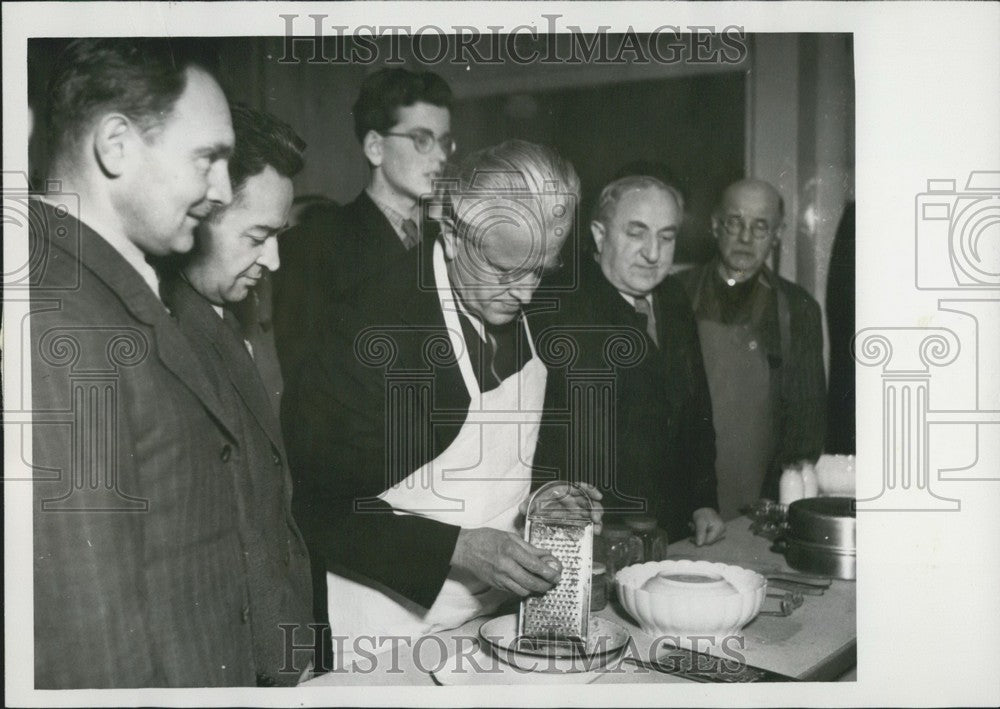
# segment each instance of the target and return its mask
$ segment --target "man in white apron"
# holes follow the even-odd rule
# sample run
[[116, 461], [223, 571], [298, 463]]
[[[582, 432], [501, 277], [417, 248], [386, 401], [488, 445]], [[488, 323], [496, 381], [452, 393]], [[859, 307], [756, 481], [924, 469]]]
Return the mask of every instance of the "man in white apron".
[[744, 180], [727, 187], [712, 223], [719, 248], [719, 258], [681, 275], [696, 314], [711, 396], [716, 436], [719, 509], [725, 520], [738, 516], [741, 506], [755, 502], [761, 495], [777, 499], [776, 484], [781, 468], [816, 461], [822, 450], [825, 428], [825, 374], [822, 356], [822, 324], [819, 306], [805, 290], [773, 273], [764, 265], [779, 239], [784, 216], [783, 199], [774, 187], [760, 180]]
[[[392, 648], [385, 638], [416, 638], [490, 612], [506, 599], [549, 590], [559, 579], [558, 562], [522, 541], [517, 519], [532, 487], [532, 466], [543, 406], [547, 370], [535, 354], [531, 330], [520, 309], [530, 301], [544, 271], [554, 268], [571, 227], [580, 185], [573, 168], [550, 149], [517, 140], [471, 155], [446, 200], [441, 239], [421, 246], [393, 265], [386, 280], [360, 293], [358, 309], [344, 309], [288, 391], [283, 420], [296, 477], [296, 512], [314, 560], [314, 581], [326, 579], [318, 621], [328, 613], [334, 661], [324, 663], [339, 668], [359, 650], [375, 654]], [[590, 487], [576, 489], [569, 501], [601, 497]]]

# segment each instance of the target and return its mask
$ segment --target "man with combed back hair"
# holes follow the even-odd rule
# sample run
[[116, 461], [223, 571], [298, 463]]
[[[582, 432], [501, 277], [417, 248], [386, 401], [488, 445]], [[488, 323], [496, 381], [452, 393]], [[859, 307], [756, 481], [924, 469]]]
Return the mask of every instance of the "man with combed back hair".
[[[547, 372], [535, 352], [533, 334], [522, 309], [530, 302], [543, 274], [559, 265], [560, 252], [571, 230], [580, 185], [574, 169], [551, 149], [522, 141], [510, 141], [470, 155], [434, 213], [442, 219], [440, 238], [420, 245], [361, 293], [332, 330], [317, 341], [299, 379], [286, 393], [283, 421], [296, 480], [296, 512], [314, 560], [314, 578], [326, 580], [315, 613], [328, 615], [333, 637], [347, 637], [335, 646], [336, 666], [352, 656], [356, 638], [420, 635], [459, 625], [513, 597], [546, 591], [558, 581], [560, 570], [554, 557], [525, 543], [515, 526], [531, 489], [533, 460]], [[599, 495], [592, 487], [561, 489], [568, 508], [578, 508], [594, 497], [594, 520], [600, 522]]]
[[227, 162], [234, 140], [228, 103], [198, 47], [187, 42], [156, 39], [91, 39], [74, 41], [57, 62], [49, 92], [52, 190], [32, 206], [31, 237], [45, 257], [32, 274], [31, 346], [33, 425], [35, 687], [46, 688], [167, 687], [256, 685], [246, 554], [252, 553], [242, 535], [232, 469], [237, 461], [237, 430], [212, 381], [159, 296], [160, 280], [146, 258], [189, 252], [196, 230], [213, 210], [232, 201]]
[[286, 225], [293, 197], [292, 177], [302, 169], [304, 143], [290, 127], [268, 114], [235, 104], [232, 113], [236, 144], [228, 165], [234, 201], [217, 209], [196, 229], [196, 247], [164, 284], [164, 297], [213, 381], [237, 434], [230, 468], [240, 529], [247, 549], [244, 555], [249, 601], [247, 618], [252, 630], [256, 681], [259, 686], [294, 685], [313, 660], [307, 652], [286, 656], [286, 649], [293, 644], [306, 647], [311, 640], [312, 600], [308, 553], [291, 513], [292, 488], [278, 418], [255, 362], [262, 355], [245, 336], [243, 327], [231, 310], [247, 298], [250, 290], [268, 273], [279, 269], [277, 235]]
[[[571, 341], [575, 357], [569, 361], [556, 355], [549, 374], [546, 411], [570, 411], [573, 425], [546, 425], [540, 438], [535, 464], [569, 475], [576, 473], [599, 487], [609, 522], [652, 517], [672, 541], [687, 537], [691, 525], [697, 545], [715, 542], [726, 529], [717, 511], [714, 436], [709, 395], [692, 310], [682, 286], [668, 275], [683, 214], [683, 198], [675, 188], [649, 176], [626, 176], [603, 188], [590, 229], [595, 249], [594, 260], [581, 264], [578, 283], [558, 300], [559, 308], [544, 317], [541, 339]], [[583, 392], [606, 391], [606, 396], [585, 396]], [[579, 386], [589, 379], [595, 385], [590, 391]]]

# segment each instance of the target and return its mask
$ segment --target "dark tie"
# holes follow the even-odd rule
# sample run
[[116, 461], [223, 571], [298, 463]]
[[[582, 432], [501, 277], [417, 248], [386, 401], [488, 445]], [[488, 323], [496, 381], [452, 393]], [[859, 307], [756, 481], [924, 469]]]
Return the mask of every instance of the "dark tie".
[[407, 250], [409, 250], [416, 246], [419, 242], [419, 233], [417, 225], [413, 219], [407, 219], [402, 222], [402, 229], [405, 235], [404, 245]]
[[493, 376], [498, 384], [518, 370], [517, 343], [517, 331], [519, 327], [519, 321], [515, 320], [504, 325], [496, 326], [489, 325], [484, 328], [489, 347], [489, 356], [487, 360], [489, 373]]
[[251, 349], [244, 333], [243, 327], [236, 315], [227, 307], [223, 307], [223, 320], [233, 331], [238, 340], [252, 358], [253, 356]]
[[657, 347], [659, 346], [657, 334], [655, 316], [647, 297], [640, 297], [635, 299], [635, 311], [644, 318], [647, 333]]

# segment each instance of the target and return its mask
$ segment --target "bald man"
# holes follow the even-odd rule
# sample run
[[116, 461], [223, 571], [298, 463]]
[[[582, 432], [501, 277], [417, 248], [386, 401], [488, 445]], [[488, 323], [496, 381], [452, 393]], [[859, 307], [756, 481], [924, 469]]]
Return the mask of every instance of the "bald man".
[[781, 194], [766, 181], [747, 179], [728, 186], [711, 220], [719, 255], [709, 263], [680, 275], [695, 311], [711, 396], [717, 451], [716, 464], [720, 512], [725, 520], [738, 516], [740, 507], [763, 497], [777, 498], [777, 481], [783, 468], [815, 462], [822, 450], [825, 430], [825, 376], [822, 355], [822, 325], [819, 305], [804, 289], [770, 271], [766, 264], [781, 235], [785, 211]]

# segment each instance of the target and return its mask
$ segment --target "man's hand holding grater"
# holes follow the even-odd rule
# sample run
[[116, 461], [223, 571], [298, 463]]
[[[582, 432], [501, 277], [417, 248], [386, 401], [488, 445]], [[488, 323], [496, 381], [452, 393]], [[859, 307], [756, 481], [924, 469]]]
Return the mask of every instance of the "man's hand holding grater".
[[484, 527], [480, 528], [464, 528], [460, 530], [451, 562], [454, 567], [465, 569], [492, 587], [510, 592], [522, 597], [535, 593], [544, 593], [553, 587], [560, 580], [561, 568], [557, 560], [548, 552], [533, 547], [514, 533]]
[[[594, 525], [594, 534], [600, 534], [603, 508], [600, 502], [602, 495], [595, 486], [586, 483], [574, 483], [564, 482], [557, 485], [552, 484], [539, 492], [535, 499], [535, 504], [547, 516], [555, 518], [562, 516], [573, 518], [589, 515]], [[522, 517], [527, 513], [527, 499], [521, 503], [519, 510]]]

